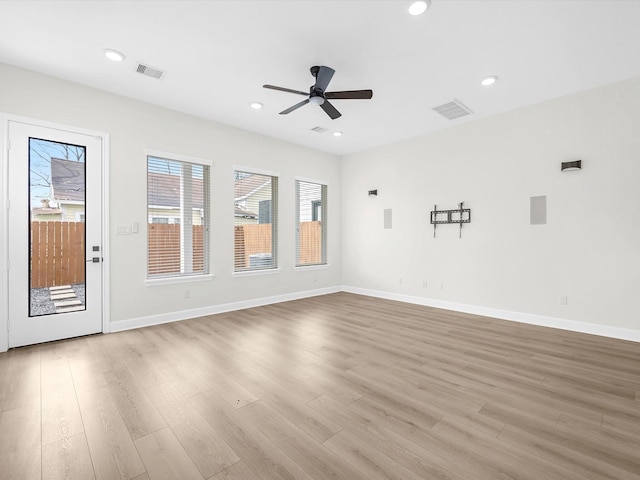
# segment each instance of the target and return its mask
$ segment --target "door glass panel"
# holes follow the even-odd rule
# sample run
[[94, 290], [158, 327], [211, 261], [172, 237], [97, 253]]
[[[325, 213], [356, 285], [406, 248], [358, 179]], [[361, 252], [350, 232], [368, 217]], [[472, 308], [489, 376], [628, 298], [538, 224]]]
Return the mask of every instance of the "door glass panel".
[[[85, 161], [86, 147], [29, 137], [29, 172], [30, 278], [29, 282], [30, 298], [29, 317], [85, 310], [85, 251]], [[101, 252], [95, 252], [96, 256], [100, 256]]]

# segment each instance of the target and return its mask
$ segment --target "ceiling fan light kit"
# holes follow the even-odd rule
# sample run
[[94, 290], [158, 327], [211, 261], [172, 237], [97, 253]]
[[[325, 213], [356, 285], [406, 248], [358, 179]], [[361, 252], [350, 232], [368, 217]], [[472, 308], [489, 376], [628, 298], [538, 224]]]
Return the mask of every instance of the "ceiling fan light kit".
[[316, 78], [315, 84], [311, 86], [308, 93], [299, 90], [295, 90], [266, 84], [264, 88], [307, 96], [306, 99], [280, 112], [281, 115], [288, 114], [309, 103], [320, 106], [331, 119], [338, 119], [342, 114], [327, 100], [358, 99], [371, 99], [373, 95], [373, 90], [361, 90], [330, 92], [325, 91], [335, 72], [332, 68], [325, 66], [313, 66], [310, 70], [311, 74]]

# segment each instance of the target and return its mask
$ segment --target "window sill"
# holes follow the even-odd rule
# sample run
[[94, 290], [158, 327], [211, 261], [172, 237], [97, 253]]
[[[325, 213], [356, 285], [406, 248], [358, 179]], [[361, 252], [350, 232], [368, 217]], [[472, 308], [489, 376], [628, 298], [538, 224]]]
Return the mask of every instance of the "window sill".
[[273, 269], [268, 269], [252, 270], [237, 272], [233, 272], [231, 276], [235, 277], [256, 276], [263, 275], [277, 274], [281, 272], [281, 268], [277, 268]]
[[319, 264], [315, 265], [308, 265], [296, 266], [294, 267], [294, 271], [299, 271], [316, 270], [327, 269], [331, 266], [328, 264]]
[[214, 278], [214, 274], [209, 274], [205, 275], [180, 276], [172, 277], [167, 277], [148, 279], [144, 280], [145, 286], [150, 287], [163, 285], [178, 284], [191, 283], [209, 281]]

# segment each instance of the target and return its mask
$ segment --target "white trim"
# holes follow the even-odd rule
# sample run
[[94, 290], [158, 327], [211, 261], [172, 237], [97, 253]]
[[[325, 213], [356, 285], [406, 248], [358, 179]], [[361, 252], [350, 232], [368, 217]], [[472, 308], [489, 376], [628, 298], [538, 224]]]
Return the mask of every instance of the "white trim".
[[70, 133], [87, 135], [89, 136], [100, 137], [109, 136], [104, 132], [96, 131], [83, 128], [43, 120], [12, 114], [4, 114], [5, 125], [9, 122], [22, 123], [30, 126], [33, 125], [44, 128], [52, 129]]
[[279, 303], [306, 298], [340, 292], [340, 286], [324, 288], [255, 299], [193, 309], [136, 318], [112, 323], [111, 330], [113, 332], [121, 331], [166, 323], [239, 310]]
[[158, 277], [146, 278], [144, 281], [145, 286], [150, 287], [165, 285], [175, 284], [194, 283], [198, 282], [209, 281], [214, 278], [214, 274], [204, 274], [200, 275], [196, 274], [197, 275], [182, 275], [162, 277]]
[[1, 254], [0, 263], [0, 305], [3, 305], [0, 309], [0, 352], [4, 352], [8, 350], [8, 320], [9, 316], [8, 309], [8, 237], [8, 206], [7, 202], [8, 188], [8, 117], [4, 114], [0, 112], [0, 178], [2, 178], [2, 182], [0, 182], [0, 250]]
[[330, 264], [326, 263], [328, 264], [319, 264], [307, 265], [295, 266], [293, 267], [294, 271], [320, 270], [330, 268]]
[[262, 275], [277, 274], [281, 272], [281, 268], [267, 268], [263, 269], [258, 269], [248, 270], [236, 271], [232, 272], [232, 277], [238, 277], [257, 276]]
[[383, 291], [367, 289], [343, 285], [341, 291], [345, 292], [398, 301], [483, 316], [533, 325], [601, 336], [631, 341], [640, 342], [640, 330], [635, 330], [558, 318], [479, 306], [451, 302], [435, 299], [412, 296]]
[[328, 186], [329, 182], [325, 180], [321, 180], [309, 178], [307, 177], [295, 176], [293, 181], [300, 181], [304, 182], [309, 183], [324, 185]]
[[110, 217], [110, 199], [109, 195], [110, 189], [110, 179], [109, 175], [110, 169], [110, 137], [108, 133], [102, 133], [102, 198], [102, 213], [103, 217], [102, 222], [102, 255], [103, 259], [102, 270], [102, 330], [105, 334], [110, 332], [111, 319], [110, 318], [110, 267], [111, 263], [109, 253], [110, 255], [110, 225], [109, 221]]
[[4, 180], [0, 185], [0, 244], [1, 250], [7, 254], [0, 259], [0, 302], [3, 306], [0, 310], [0, 352], [7, 351], [9, 343], [8, 326], [8, 230], [7, 200], [8, 190], [8, 138], [9, 134], [8, 123], [12, 122], [96, 137], [101, 140], [102, 170], [102, 190], [101, 194], [102, 208], [102, 219], [101, 223], [102, 233], [102, 256], [105, 260], [102, 265], [102, 332], [107, 334], [110, 330], [110, 296], [109, 221], [109, 142], [110, 138], [108, 133], [17, 115], [0, 112], [0, 169]]
[[173, 160], [180, 161], [188, 163], [204, 165], [213, 166], [213, 162], [211, 160], [198, 158], [185, 155], [166, 152], [145, 148], [145, 156], [149, 158], [149, 156], [166, 160]]
[[[279, 205], [280, 173], [276, 172], [238, 165], [233, 165], [234, 175], [238, 170], [239, 172], [272, 177], [270, 185], [272, 190], [271, 195], [271, 199], [272, 231], [275, 230], [275, 237], [272, 241], [272, 249], [271, 253], [273, 262], [277, 264], [278, 254], [277, 247], [278, 249], [279, 223]], [[277, 274], [282, 270], [277, 265], [275, 268], [259, 269], [250, 269], [231, 272], [233, 277], [239, 277], [259, 275]], [[263, 188], [264, 184], [241, 197], [234, 198], [234, 213], [233, 218], [236, 219], [235, 208], [236, 201], [240, 199], [244, 200], [257, 191]], [[276, 187], [274, 190], [273, 180], [275, 178]], [[234, 219], [234, 227], [243, 224], [236, 224]], [[257, 212], [257, 216], [252, 218], [259, 218], [259, 212]], [[250, 218], [248, 217], [239, 217], [242, 218]]]
[[275, 177], [280, 177], [280, 173], [272, 171], [260, 169], [252, 167], [240, 165], [234, 165], [233, 168], [234, 174], [237, 170], [244, 173], [248, 173], [261, 175]]
[[115, 332], [184, 320], [194, 318], [295, 300], [341, 292], [351, 293], [421, 305], [479, 315], [534, 325], [631, 341], [640, 342], [640, 331], [594, 324], [543, 316], [470, 305], [380, 291], [348, 286], [343, 285], [255, 299], [199, 308], [137, 318], [115, 322], [111, 326], [111, 331]]
[[[299, 176], [294, 176], [294, 197], [293, 201], [294, 205], [294, 243], [293, 262], [295, 270], [314, 269], [321, 267], [329, 268], [328, 227], [329, 223], [328, 219], [329, 189], [329, 182], [322, 181]], [[321, 221], [323, 238], [325, 242], [324, 248], [326, 252], [325, 259], [326, 263], [309, 265], [296, 265], [299, 257], [298, 252], [299, 246], [299, 207], [299, 195], [298, 182], [311, 183], [326, 188], [325, 204], [321, 204]], [[323, 198], [321, 188], [321, 199]]]
[[[184, 180], [185, 170], [187, 164], [198, 164], [203, 166], [203, 207], [190, 206], [183, 206], [184, 194], [184, 186], [180, 187], [180, 205], [176, 207], [159, 207], [147, 204], [146, 209], [146, 215], [147, 233], [153, 218], [168, 218], [167, 223], [175, 225], [178, 218], [181, 225], [189, 216], [193, 217], [193, 212], [200, 212], [201, 224], [206, 227], [203, 232], [203, 240], [205, 245], [210, 247], [204, 251], [206, 273], [199, 275], [202, 280], [208, 280], [212, 275], [213, 262], [210, 250], [211, 240], [210, 236], [211, 224], [211, 205], [212, 199], [211, 170], [213, 166], [213, 162], [203, 159], [145, 148], [146, 174], [145, 182], [148, 196], [150, 187], [149, 180], [149, 157], [160, 158], [164, 160], [181, 162], [181, 169], [180, 178]], [[188, 282], [198, 280], [178, 280], [184, 277], [192, 277], [188, 274], [179, 273], [174, 276], [171, 281], [167, 281], [170, 277], [159, 279], [149, 276], [149, 259], [147, 255], [145, 285], [163, 285]], [[183, 261], [188, 265], [190, 260], [181, 258], [186, 255], [191, 257], [191, 240], [183, 242], [183, 236], [185, 229], [181, 227], [180, 231], [181, 239], [180, 251], [181, 261], [181, 271], [186, 270], [190, 272], [192, 267], [184, 268]], [[178, 214], [168, 216], [148, 214], [150, 210], [161, 210]], [[147, 254], [149, 250], [149, 243], [147, 239], [146, 246]], [[186, 177], [191, 178], [190, 172]], [[208, 182], [204, 180], [208, 176]], [[184, 245], [190, 246], [184, 248]]]

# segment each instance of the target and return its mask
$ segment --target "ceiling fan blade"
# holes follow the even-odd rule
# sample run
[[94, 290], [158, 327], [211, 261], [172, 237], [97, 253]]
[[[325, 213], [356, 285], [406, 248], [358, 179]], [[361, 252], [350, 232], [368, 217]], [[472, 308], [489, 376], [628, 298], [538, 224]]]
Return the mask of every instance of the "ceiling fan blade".
[[264, 88], [276, 90], [286, 92], [308, 96], [309, 94], [308, 92], [304, 92], [296, 90], [286, 88], [270, 85], [263, 85]]
[[341, 114], [329, 101], [325, 100], [320, 106], [331, 118], [332, 119], [336, 119], [341, 116]]
[[324, 66], [320, 66], [316, 77], [316, 81], [314, 89], [319, 91], [324, 92], [332, 78], [335, 72], [332, 68]]
[[279, 113], [282, 115], [290, 113], [295, 110], [303, 106], [308, 103], [309, 103], [309, 99], [305, 99], [305, 100]]
[[330, 99], [371, 99], [373, 95], [373, 90], [357, 90], [355, 91], [350, 91], [328, 92], [325, 93], [325, 98]]

